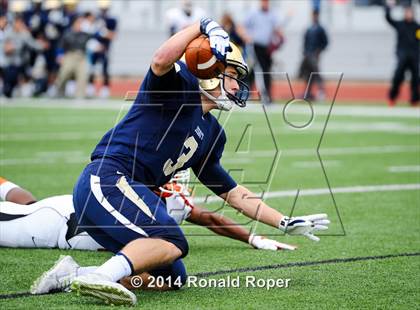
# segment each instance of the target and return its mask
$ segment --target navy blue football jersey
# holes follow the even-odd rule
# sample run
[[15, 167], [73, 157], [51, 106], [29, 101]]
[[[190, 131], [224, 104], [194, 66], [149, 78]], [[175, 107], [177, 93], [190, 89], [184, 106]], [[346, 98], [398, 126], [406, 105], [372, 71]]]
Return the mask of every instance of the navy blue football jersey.
[[110, 48], [111, 40], [106, 37], [106, 33], [108, 30], [111, 31], [115, 32], [117, 29], [117, 19], [114, 18], [106, 15], [99, 17], [100, 21], [100, 27], [99, 31], [95, 34], [95, 38], [101, 43], [102, 43], [107, 51]]
[[218, 195], [227, 192], [236, 186], [235, 182], [221, 166], [220, 161], [226, 140], [225, 132], [214, 116], [210, 113], [203, 114], [197, 78], [191, 74], [184, 63], [179, 61], [174, 66], [167, 74], [159, 77], [150, 69], [145, 77], [133, 106], [122, 120], [102, 138], [92, 154], [91, 159], [106, 158], [111, 159], [135, 180], [152, 187], [164, 185], [177, 172], [191, 167], [201, 182]]

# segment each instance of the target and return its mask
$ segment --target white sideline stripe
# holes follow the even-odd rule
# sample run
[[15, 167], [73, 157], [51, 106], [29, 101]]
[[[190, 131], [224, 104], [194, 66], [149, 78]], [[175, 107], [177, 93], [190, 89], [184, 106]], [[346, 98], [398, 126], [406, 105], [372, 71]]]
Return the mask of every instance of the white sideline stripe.
[[28, 133], [16, 133], [0, 134], [0, 141], [33, 141], [56, 140], [70, 140], [93, 139], [99, 139], [104, 135], [105, 131], [98, 131], [96, 132], [64, 132], [58, 133], [50, 132]]
[[[341, 122], [331, 121], [327, 123], [326, 133], [349, 133], [372, 132], [385, 132], [389, 133], [412, 134], [420, 134], [420, 126], [414, 125], [403, 124], [398, 122], [367, 122], [363, 123], [357, 122]], [[309, 126], [307, 130], [308, 133], [318, 132], [324, 130], [325, 122], [316, 122]], [[301, 133], [290, 127], [284, 127], [288, 132], [292, 130], [296, 133]]]
[[[330, 121], [327, 126], [326, 133], [331, 134], [339, 133], [341, 134], [376, 133], [409, 134], [420, 135], [420, 126], [414, 125], [403, 124], [396, 122], [373, 122], [369, 123], [351, 122], [338, 122]], [[92, 132], [42, 132], [36, 133], [32, 132], [12, 133], [6, 133], [0, 134], [0, 141], [17, 141], [64, 140], [76, 140], [99, 139], [104, 135], [105, 131], [96, 131]], [[325, 123], [317, 122], [312, 124], [304, 131], [295, 129], [289, 126], [285, 126], [280, 129], [283, 136], [286, 135], [318, 134], [323, 131]], [[266, 136], [269, 132], [263, 128], [257, 128], [253, 130], [253, 135], [258, 136]]]
[[[39, 164], [43, 165], [63, 163], [68, 164], [89, 163], [89, 154], [84, 154], [78, 151], [64, 151], [62, 152], [37, 152], [34, 157], [26, 158], [8, 158], [0, 159], [0, 165], [5, 166], [32, 164]], [[332, 155], [376, 154], [393, 153], [403, 153], [420, 152], [420, 147], [413, 145], [403, 146], [405, 145], [389, 145], [387, 146], [355, 147], [323, 148], [321, 146], [320, 152], [321, 156]], [[238, 153], [225, 151], [221, 161], [225, 164], [247, 164], [253, 162], [253, 158], [274, 158], [275, 154], [275, 150], [263, 150], [261, 151], [239, 152]], [[314, 148], [300, 148], [279, 150], [281, 157], [312, 156], [317, 157], [315, 146]]]
[[[418, 152], [420, 151], [420, 146], [412, 145], [389, 145], [385, 146], [378, 146], [356, 147], [348, 147], [326, 148], [321, 147], [319, 151], [321, 156], [326, 155], [343, 155], [366, 154], [391, 153]], [[224, 152], [224, 156], [236, 156], [259, 157], [274, 157], [275, 153], [276, 153], [274, 149], [272, 150], [259, 150], [247, 152]], [[283, 152], [280, 156], [316, 156], [316, 147], [312, 148], [305, 148], [283, 149], [279, 149], [279, 152]]]
[[[317, 161], [296, 161], [292, 163], [292, 166], [300, 168], [317, 168], [321, 167], [321, 164], [319, 160], [315, 160]], [[324, 166], [329, 167], [337, 167], [341, 165], [341, 161], [337, 160], [323, 160], [322, 163]]]
[[148, 237], [148, 234], [144, 230], [130, 222], [126, 217], [119, 212], [111, 205], [103, 194], [100, 185], [100, 177], [93, 175], [91, 175], [90, 180], [90, 184], [92, 192], [97, 200], [100, 204], [108, 213], [116, 218], [118, 222], [119, 222], [126, 227], [131, 230], [144, 236]]
[[[398, 117], [403, 118], [420, 118], [420, 109], [409, 107], [403, 107], [391, 108], [383, 106], [343, 105], [335, 104], [330, 115], [343, 116], [347, 116], [370, 117], [368, 118], [377, 117], [389, 117], [394, 118]], [[321, 105], [315, 104], [313, 106], [315, 115], [328, 115], [329, 113], [331, 103], [329, 102]], [[247, 109], [234, 108], [240, 113], [253, 112], [262, 112], [262, 106], [258, 103], [247, 104]], [[304, 105], [297, 105], [290, 108], [290, 110], [286, 113], [308, 115], [308, 106]], [[283, 113], [284, 104], [267, 107], [266, 110], [268, 114], [273, 113]], [[339, 97], [336, 101], [339, 102]]]
[[394, 173], [412, 172], [420, 172], [420, 165], [414, 165], [410, 166], [392, 166], [388, 167], [388, 171]]
[[[420, 190], [420, 182], [415, 184], [402, 184], [380, 185], [353, 186], [349, 187], [343, 187], [331, 188], [332, 194], [353, 193], [380, 192], [394, 191], [413, 190]], [[287, 190], [285, 191], [277, 191], [264, 193], [257, 193], [256, 196], [259, 197], [263, 196], [264, 199], [272, 198], [287, 197], [295, 197], [297, 193], [297, 190]], [[318, 188], [316, 189], [304, 189], [299, 191], [299, 196], [314, 196], [330, 194], [329, 188]], [[206, 199], [206, 197], [197, 197], [193, 199], [197, 203], [202, 203], [206, 202], [209, 203], [214, 202], [221, 201], [221, 198], [213, 196], [211, 196]]]
[[[0, 108], [26, 108], [41, 109], [50, 108], [65, 109], [94, 110], [115, 110], [128, 109], [132, 105], [132, 101], [114, 100], [81, 100], [77, 100], [43, 99], [41, 98], [36, 100], [30, 99], [17, 99], [10, 102], [0, 102]], [[410, 107], [397, 107], [391, 108], [384, 106], [345, 105], [335, 104], [332, 111], [332, 115], [371, 117], [389, 117], [393, 118], [397, 117], [406, 118], [420, 118], [420, 109], [414, 109]], [[244, 113], [262, 113], [262, 107], [261, 103], [248, 102], [245, 109], [235, 108], [235, 112]], [[326, 115], [329, 113], [330, 103], [323, 105], [313, 105], [316, 115]], [[282, 113], [284, 108], [284, 104], [272, 105], [266, 109], [267, 113]], [[290, 114], [303, 114], [307, 115], [308, 111], [307, 107], [302, 105], [294, 107]], [[341, 101], [338, 95], [337, 102]]]

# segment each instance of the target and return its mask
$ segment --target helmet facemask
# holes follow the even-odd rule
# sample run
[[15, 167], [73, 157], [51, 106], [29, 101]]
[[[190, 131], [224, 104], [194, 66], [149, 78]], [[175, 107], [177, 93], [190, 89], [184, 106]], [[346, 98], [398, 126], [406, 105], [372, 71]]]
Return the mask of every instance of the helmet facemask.
[[[231, 43], [232, 51], [227, 54], [226, 61], [227, 66], [233, 67], [237, 73], [237, 77], [226, 73], [222, 73], [216, 78], [208, 80], [200, 80], [200, 90], [205, 96], [216, 104], [218, 109], [227, 111], [231, 110], [234, 104], [238, 105], [240, 107], [246, 107], [246, 102], [249, 96], [249, 87], [243, 81], [248, 73], [248, 68], [238, 47]], [[227, 90], [225, 81], [225, 77], [235, 80], [240, 88], [233, 93], [232, 93]], [[208, 92], [217, 88], [219, 85], [221, 94], [216, 98]]]
[[[246, 106], [246, 101], [248, 100], [249, 96], [249, 88], [247, 84], [245, 83], [240, 79], [232, 76], [225, 73], [222, 73], [221, 88], [222, 93], [226, 95], [228, 99], [232, 101], [241, 108]], [[233, 79], [238, 83], [239, 89], [235, 91], [234, 95], [227, 90], [226, 91], [225, 84], [225, 78], [227, 77]]]

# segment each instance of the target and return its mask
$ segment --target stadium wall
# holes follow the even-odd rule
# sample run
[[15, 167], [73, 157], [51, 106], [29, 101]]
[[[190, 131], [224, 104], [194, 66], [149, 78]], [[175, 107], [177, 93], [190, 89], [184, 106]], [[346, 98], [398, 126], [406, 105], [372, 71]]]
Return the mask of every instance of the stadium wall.
[[[386, 24], [383, 7], [356, 7], [352, 1], [340, 0], [342, 1], [322, 1], [322, 23], [328, 31], [330, 38], [330, 45], [322, 58], [322, 70], [328, 72], [343, 72], [346, 79], [359, 80], [389, 80], [395, 64], [394, 54], [395, 42], [395, 34], [392, 28]], [[114, 75], [125, 76], [142, 76], [146, 72], [153, 52], [167, 37], [167, 26], [165, 22], [165, 13], [167, 9], [179, 5], [180, 1], [114, 1], [112, 11], [119, 19], [120, 24], [119, 31], [112, 50], [112, 56], [111, 70]], [[278, 1], [272, 0], [272, 9], [276, 11], [283, 20], [286, 42], [282, 49], [275, 56], [275, 64], [272, 71], [287, 72], [292, 78], [296, 75], [301, 59], [303, 34], [310, 21], [311, 1]], [[194, 3], [206, 9], [210, 16], [217, 18], [225, 11], [231, 12], [237, 21], [243, 20], [250, 8], [258, 6], [258, 1], [245, 1], [241, 0], [227, 1], [209, 1], [195, 1]], [[402, 10], [396, 9], [393, 13], [397, 18], [402, 16]], [[82, 9], [88, 9], [91, 2], [87, 1], [82, 4]]]

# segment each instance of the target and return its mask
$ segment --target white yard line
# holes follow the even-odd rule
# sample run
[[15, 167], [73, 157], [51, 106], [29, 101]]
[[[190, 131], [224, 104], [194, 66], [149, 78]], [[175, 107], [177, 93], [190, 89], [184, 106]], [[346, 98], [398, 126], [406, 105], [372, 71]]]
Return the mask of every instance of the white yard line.
[[[379, 123], [371, 123], [337, 122], [330, 122], [328, 125], [326, 130], [327, 134], [349, 134], [375, 132], [384, 133], [395, 134], [416, 135], [420, 135], [420, 126], [403, 124], [395, 122]], [[103, 131], [85, 132], [70, 131], [56, 132], [20, 132], [4, 133], [0, 134], [0, 141], [20, 141], [65, 140], [92, 139], [98, 139], [104, 135], [107, 131]], [[310, 127], [304, 130], [297, 130], [288, 126], [284, 126], [279, 130], [283, 136], [288, 135], [297, 135], [308, 134], [313, 135], [318, 134], [320, 135], [324, 128], [324, 123], [313, 123]], [[254, 128], [252, 134], [256, 136], [262, 136], [266, 137], [270, 133], [268, 129], [260, 128]]]
[[[28, 158], [4, 158], [0, 159], [0, 165], [41, 164], [54, 164], [62, 162], [69, 163], [86, 163], [89, 159], [89, 155], [84, 156], [81, 151], [72, 151], [43, 152], [39, 152]], [[407, 153], [420, 152], [420, 147], [411, 145], [406, 146], [402, 145], [391, 145], [387, 146], [353, 147], [323, 148], [320, 149], [321, 156], [325, 156], [344, 155], [342, 156], [352, 155], [396, 153]], [[261, 150], [263, 151], [239, 152], [237, 153], [225, 151], [221, 161], [225, 164], [247, 164], [253, 162], [255, 158], [273, 158], [276, 154], [275, 150]], [[280, 157], [295, 157], [299, 156], [303, 157], [307, 156], [316, 157], [316, 148], [296, 148], [292, 149], [281, 150]], [[68, 138], [76, 138], [76, 136], [68, 136]], [[0, 149], [1, 152], [4, 153], [4, 149]], [[93, 138], [93, 135], [89, 136], [89, 138]]]
[[[372, 154], [395, 153], [405, 153], [420, 152], [420, 146], [412, 145], [389, 145], [385, 146], [372, 146], [350, 147], [335, 147], [329, 148], [325, 147], [321, 147], [319, 153], [320, 151], [321, 156], [326, 155], [349, 155]], [[273, 150], [258, 150], [247, 152], [224, 152], [224, 156], [228, 158], [232, 156], [239, 157], [253, 157], [251, 158], [260, 157], [274, 157], [277, 151]], [[305, 148], [283, 149], [279, 149], [279, 152], [282, 152], [281, 156], [291, 157], [298, 156], [316, 156], [316, 147], [312, 148]]]
[[[293, 168], [294, 167], [307, 169], [308, 168], [320, 168], [321, 166], [321, 164], [319, 160], [315, 160], [317, 161], [297, 161], [292, 163]], [[323, 166], [328, 167], [338, 167], [341, 165], [341, 161], [337, 160], [323, 160], [322, 162]]]
[[[43, 109], [47, 108], [70, 109], [86, 109], [115, 110], [127, 109], [132, 105], [133, 101], [115, 100], [79, 100], [39, 99], [35, 100], [17, 99], [12, 102], [0, 102], [0, 108], [26, 108]], [[384, 106], [345, 105], [335, 104], [333, 108], [332, 114], [337, 115], [367, 117], [389, 117], [394, 118], [398, 117], [405, 118], [420, 118], [420, 109], [414, 109], [410, 107], [399, 107], [391, 108]], [[250, 103], [244, 109], [236, 108], [234, 112], [247, 113], [261, 113], [262, 107], [260, 103]], [[328, 115], [331, 103], [325, 104], [313, 104], [315, 113], [319, 115]], [[284, 104], [277, 104], [266, 108], [267, 114], [276, 113], [283, 113]], [[293, 114], [308, 114], [308, 110], [307, 106], [297, 105], [293, 107]]]
[[[398, 122], [355, 122], [341, 121], [343, 122], [331, 121], [327, 123], [326, 132], [327, 134], [334, 133], [353, 133], [376, 132], [394, 133], [403, 134], [420, 134], [420, 126], [416, 125], [411, 125]], [[325, 126], [325, 122], [315, 122], [306, 129], [299, 132], [291, 127], [283, 127], [289, 132], [292, 130], [297, 133], [306, 132], [312, 133], [317, 132], [322, 132]]]
[[[379, 185], [354, 186], [346, 187], [340, 187], [332, 188], [331, 191], [335, 194], [378, 192], [401, 191], [420, 190], [420, 183], [415, 184], [401, 184]], [[284, 191], [276, 191], [264, 193], [264, 194], [261, 193], [255, 194], [259, 197], [266, 199], [270, 198], [291, 197], [295, 197], [297, 193], [297, 190], [286, 190]], [[314, 189], [303, 189], [299, 191], [299, 196], [310, 196], [329, 195], [330, 193], [329, 188], [318, 188]], [[202, 203], [206, 202], [208, 203], [221, 201], [221, 198], [214, 196], [207, 197], [195, 197], [194, 202], [198, 203]]]
[[420, 165], [414, 165], [410, 166], [392, 166], [388, 167], [388, 171], [394, 173], [415, 173], [420, 172]]
[[94, 132], [90, 131], [84, 132], [48, 132], [30, 133], [24, 132], [26, 133], [16, 133], [0, 134], [0, 141], [35, 141], [56, 140], [70, 140], [93, 139], [100, 139], [104, 135], [106, 131], [98, 131]]
[[[333, 115], [346, 116], [371, 117], [412, 118], [420, 118], [420, 109], [408, 107], [403, 107], [391, 108], [384, 106], [343, 105], [335, 104], [331, 114]], [[328, 115], [330, 109], [331, 103], [326, 104], [313, 104], [314, 111], [315, 115]], [[292, 107], [290, 110], [290, 114], [299, 114], [308, 115], [308, 106], [300, 104]], [[263, 110], [260, 104], [247, 104], [247, 108], [243, 109], [237, 109], [240, 113], [253, 112], [259, 112]], [[283, 113], [284, 104], [267, 107], [267, 114], [276, 113]]]

